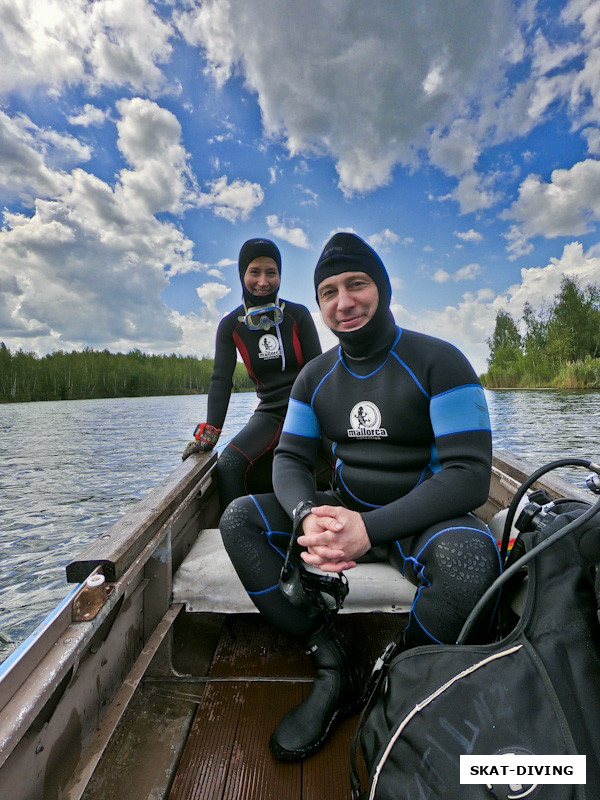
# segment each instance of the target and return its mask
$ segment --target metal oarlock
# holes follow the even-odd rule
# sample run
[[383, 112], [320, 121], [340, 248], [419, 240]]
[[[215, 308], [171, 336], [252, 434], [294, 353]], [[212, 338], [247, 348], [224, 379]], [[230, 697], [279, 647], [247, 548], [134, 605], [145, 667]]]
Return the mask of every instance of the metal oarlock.
[[72, 607], [73, 621], [78, 622], [88, 621], [94, 618], [99, 612], [104, 605], [109, 596], [113, 588], [108, 586], [105, 580], [105, 576], [99, 572], [94, 572], [85, 580], [80, 591], [74, 598]]

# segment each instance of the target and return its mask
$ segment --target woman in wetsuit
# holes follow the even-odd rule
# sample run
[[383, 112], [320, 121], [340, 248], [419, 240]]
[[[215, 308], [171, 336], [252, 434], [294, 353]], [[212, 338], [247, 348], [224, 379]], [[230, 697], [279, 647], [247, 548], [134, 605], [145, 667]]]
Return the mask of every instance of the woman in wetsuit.
[[207, 420], [196, 427], [193, 441], [184, 449], [183, 459], [196, 452], [212, 449], [217, 442], [227, 413], [238, 351], [255, 386], [260, 403], [244, 428], [231, 440], [220, 454], [217, 466], [221, 507], [225, 508], [234, 498], [247, 494], [249, 485], [260, 475], [262, 483], [254, 481], [254, 490], [272, 491], [271, 472], [273, 453], [279, 439], [291, 388], [302, 367], [322, 351], [314, 322], [307, 308], [302, 305], [278, 299], [281, 274], [281, 257], [278, 247], [270, 240], [258, 238], [246, 241], [240, 249], [238, 262], [244, 302], [221, 320], [217, 331], [214, 364], [207, 400]]
[[[283, 760], [300, 760], [319, 749], [335, 721], [355, 707], [361, 689], [350, 649], [325, 613], [307, 606], [292, 604], [280, 590], [278, 582], [293, 522], [301, 526], [302, 560], [328, 573], [349, 570], [375, 546], [387, 545], [392, 563], [418, 586], [405, 635], [405, 646], [454, 642], [469, 612], [500, 571], [499, 552], [486, 526], [470, 513], [486, 501], [491, 473], [491, 430], [484, 392], [468, 360], [450, 343], [397, 327], [390, 310], [391, 288], [386, 269], [373, 249], [354, 234], [339, 233], [327, 243], [315, 269], [315, 288], [323, 319], [341, 343], [308, 364], [294, 384], [274, 466], [274, 494], [239, 498], [228, 507], [221, 520], [222, 538], [239, 577], [261, 614], [283, 633], [301, 644], [312, 658], [318, 673], [308, 699], [287, 713], [269, 740], [273, 754]], [[316, 492], [310, 473], [323, 434], [332, 441], [336, 463], [333, 491]]]

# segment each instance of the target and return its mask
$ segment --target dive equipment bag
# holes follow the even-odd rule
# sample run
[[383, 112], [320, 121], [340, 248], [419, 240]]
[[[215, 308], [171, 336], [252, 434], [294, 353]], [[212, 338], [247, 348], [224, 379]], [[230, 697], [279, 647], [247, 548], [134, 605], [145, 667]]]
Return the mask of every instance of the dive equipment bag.
[[[596, 564], [600, 561], [600, 502], [592, 504], [566, 499], [540, 505], [521, 513], [521, 532], [517, 539], [515, 555], [507, 559], [504, 572], [482, 599], [481, 608], [502, 587], [495, 641], [481, 644], [468, 643], [469, 618], [456, 645], [435, 645], [413, 648], [391, 658], [383, 654], [377, 687], [363, 713], [351, 748], [353, 800], [534, 800], [596, 800], [600, 795], [600, 628], [595, 583]], [[460, 755], [498, 756], [510, 753], [525, 756], [585, 756], [586, 783], [544, 783], [533, 774], [508, 778], [492, 774], [476, 784], [460, 783]], [[369, 777], [368, 790], [362, 794], [356, 759], [359, 745]], [[531, 486], [535, 477], [553, 467], [549, 465], [533, 474], [524, 485]], [[517, 593], [522, 597], [518, 613], [513, 610]], [[513, 514], [507, 520], [505, 531], [510, 529]], [[600, 468], [586, 461], [598, 474]]]

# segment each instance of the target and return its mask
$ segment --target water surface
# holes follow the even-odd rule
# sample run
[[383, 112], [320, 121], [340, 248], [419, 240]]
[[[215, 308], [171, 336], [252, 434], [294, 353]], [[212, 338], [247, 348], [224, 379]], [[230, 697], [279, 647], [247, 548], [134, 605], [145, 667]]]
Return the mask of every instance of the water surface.
[[[181, 454], [197, 423], [206, 417], [206, 395], [0, 404], [0, 660], [6, 657], [71, 589], [65, 578], [65, 566], [129, 509], [138, 500], [181, 463]], [[219, 446], [224, 445], [258, 404], [254, 393], [233, 394]]]

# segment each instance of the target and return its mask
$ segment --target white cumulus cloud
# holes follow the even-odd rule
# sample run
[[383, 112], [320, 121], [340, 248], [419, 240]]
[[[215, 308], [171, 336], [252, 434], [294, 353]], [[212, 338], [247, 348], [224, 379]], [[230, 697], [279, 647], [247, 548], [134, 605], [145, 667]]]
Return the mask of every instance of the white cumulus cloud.
[[86, 0], [2, 0], [0, 11], [2, 30], [0, 37], [0, 93], [28, 87], [47, 87], [53, 91], [59, 91], [65, 86], [82, 83], [93, 89], [103, 86], [129, 86], [136, 90], [158, 91], [166, 82], [160, 66], [170, 57], [173, 31], [169, 23], [162, 19], [148, 0], [96, 0], [92, 4]]
[[224, 175], [208, 183], [209, 192], [198, 194], [196, 202], [199, 207], [205, 207], [211, 209], [216, 215], [224, 218], [231, 222], [247, 219], [254, 210], [261, 205], [264, 199], [264, 192], [260, 184], [240, 179], [229, 182], [228, 177]]
[[266, 221], [271, 234], [299, 248], [308, 249], [310, 246], [306, 232], [299, 226], [290, 227], [280, 220], [277, 215], [268, 215]]
[[282, 138], [291, 154], [328, 153], [336, 162], [340, 188], [347, 194], [372, 190], [389, 182], [395, 164], [413, 165], [420, 158], [417, 151], [431, 129], [438, 131], [435, 148], [441, 163], [457, 175], [473, 165], [478, 149], [475, 131], [462, 130], [473, 138], [472, 152], [453, 144], [443, 129], [467, 113], [469, 102], [481, 101], [499, 81], [507, 52], [517, 52], [513, 40], [519, 37], [518, 16], [511, 5], [497, 0], [475, 6], [450, 4], [441, 0], [430, 1], [424, 14], [420, 2], [404, 3], [401, 10], [392, 0], [376, 0], [368, 4], [355, 0], [342, 3], [318, 2], [307, 4], [266, 0], [207, 0], [175, 15], [176, 24], [187, 41], [201, 48], [216, 84], [222, 86], [233, 74], [240, 74], [258, 99], [267, 136]]
[[207, 282], [196, 288], [196, 291], [200, 299], [205, 306], [209, 315], [214, 318], [218, 317], [219, 313], [216, 307], [216, 303], [228, 295], [231, 290], [223, 284], [215, 282]]
[[509, 251], [519, 254], [527, 251], [525, 242], [531, 238], [540, 235], [550, 238], [566, 235], [580, 235], [590, 231], [600, 217], [600, 161], [589, 158], [575, 164], [571, 169], [557, 169], [552, 172], [550, 182], [545, 182], [537, 175], [530, 175], [522, 182], [517, 199], [501, 214], [502, 218], [516, 221], [507, 235], [509, 242]]

